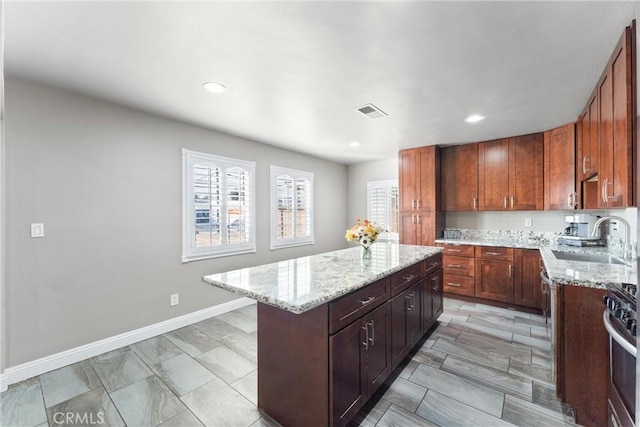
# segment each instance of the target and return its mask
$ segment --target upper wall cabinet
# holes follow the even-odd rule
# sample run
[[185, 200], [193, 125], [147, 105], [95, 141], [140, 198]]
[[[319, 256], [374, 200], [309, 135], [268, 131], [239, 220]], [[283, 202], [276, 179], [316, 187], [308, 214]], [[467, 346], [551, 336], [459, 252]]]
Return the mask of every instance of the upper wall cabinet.
[[599, 200], [599, 208], [615, 208], [632, 206], [634, 202], [633, 189], [633, 124], [635, 99], [633, 95], [631, 37], [631, 28], [627, 27], [616, 48], [599, 83], [600, 131], [600, 153], [598, 179], [602, 196]]
[[577, 199], [575, 191], [575, 176], [574, 172], [575, 160], [575, 124], [571, 123], [551, 130], [544, 133], [544, 210], [572, 210], [577, 208]]
[[534, 134], [486, 142], [478, 143], [478, 202], [479, 210], [491, 211], [510, 210], [543, 210], [543, 133]]
[[399, 209], [401, 212], [420, 211], [428, 211], [432, 212], [438, 210], [438, 197], [436, 197], [436, 172], [439, 172], [436, 167], [436, 154], [437, 147], [433, 146], [402, 150], [399, 153], [399, 173], [400, 203]]
[[469, 144], [447, 147], [441, 149], [441, 170], [442, 204], [444, 211], [474, 211], [478, 210], [478, 143]]
[[578, 156], [576, 164], [577, 177], [579, 181], [580, 207], [587, 209], [604, 208], [618, 208], [635, 206], [635, 193], [636, 181], [634, 173], [635, 165], [634, 157], [637, 149], [635, 124], [636, 110], [635, 46], [635, 20], [631, 27], [626, 28], [615, 49], [604, 71], [578, 120]]

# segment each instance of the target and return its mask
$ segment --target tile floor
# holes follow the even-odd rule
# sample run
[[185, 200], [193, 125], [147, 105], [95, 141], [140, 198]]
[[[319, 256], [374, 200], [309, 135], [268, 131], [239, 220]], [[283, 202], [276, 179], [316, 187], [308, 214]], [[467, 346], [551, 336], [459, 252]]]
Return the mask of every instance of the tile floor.
[[[0, 397], [0, 425], [9, 427], [75, 425], [126, 426], [272, 426], [277, 425], [256, 408], [257, 384], [256, 307], [249, 306], [238, 310], [44, 374], [11, 386]], [[366, 426], [468, 426], [551, 426], [574, 425], [571, 411], [556, 400], [552, 378], [547, 328], [541, 316], [445, 298], [445, 310], [436, 329], [417, 351], [399, 368], [358, 415], [352, 424]]]

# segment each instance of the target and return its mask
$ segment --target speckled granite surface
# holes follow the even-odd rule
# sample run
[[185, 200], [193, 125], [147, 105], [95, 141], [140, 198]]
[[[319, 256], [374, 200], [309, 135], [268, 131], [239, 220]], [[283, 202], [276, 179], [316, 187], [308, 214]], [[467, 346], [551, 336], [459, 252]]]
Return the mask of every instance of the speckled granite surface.
[[372, 246], [372, 259], [361, 260], [361, 248], [357, 247], [331, 252], [205, 276], [202, 280], [207, 283], [279, 308], [296, 313], [302, 313], [353, 291], [442, 251], [440, 248], [424, 246], [401, 245], [396, 243], [377, 243]]
[[547, 233], [516, 231], [471, 230], [446, 230], [444, 239], [436, 239], [436, 243], [453, 244], [464, 244], [480, 246], [505, 247], [527, 249], [539, 249], [548, 275], [554, 285], [563, 285], [582, 286], [598, 288], [606, 288], [622, 283], [637, 284], [637, 260], [625, 261], [624, 265], [558, 259], [553, 251], [595, 254], [619, 255], [615, 253], [611, 253], [607, 247], [592, 247], [588, 248], [559, 245], [555, 242], [561, 233]]

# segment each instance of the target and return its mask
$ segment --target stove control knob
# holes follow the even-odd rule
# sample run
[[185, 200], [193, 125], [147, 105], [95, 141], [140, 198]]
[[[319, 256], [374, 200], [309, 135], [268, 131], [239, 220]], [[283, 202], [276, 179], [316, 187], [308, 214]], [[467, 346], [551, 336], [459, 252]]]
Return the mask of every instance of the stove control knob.
[[[637, 330], [637, 321], [634, 319], [628, 319], [631, 320], [631, 325], [627, 327], [630, 332], [633, 336], [636, 336]], [[627, 321], [627, 325], [629, 325], [629, 321]]]
[[603, 304], [608, 307], [609, 302], [610, 298], [611, 297], [605, 296], [603, 298]]
[[619, 306], [618, 302], [614, 299], [613, 298], [609, 298], [608, 303], [608, 308], [613, 311], [615, 311]]
[[627, 311], [621, 308], [619, 308], [615, 310], [615, 315], [618, 319], [623, 320], [627, 317], [628, 317]]

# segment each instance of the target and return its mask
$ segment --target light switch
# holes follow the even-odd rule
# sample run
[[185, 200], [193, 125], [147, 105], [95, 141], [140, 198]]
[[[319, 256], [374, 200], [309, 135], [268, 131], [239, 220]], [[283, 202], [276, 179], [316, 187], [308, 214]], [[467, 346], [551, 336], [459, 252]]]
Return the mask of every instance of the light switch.
[[31, 237], [33, 238], [37, 238], [44, 237], [44, 224], [42, 223], [32, 223], [31, 226]]

